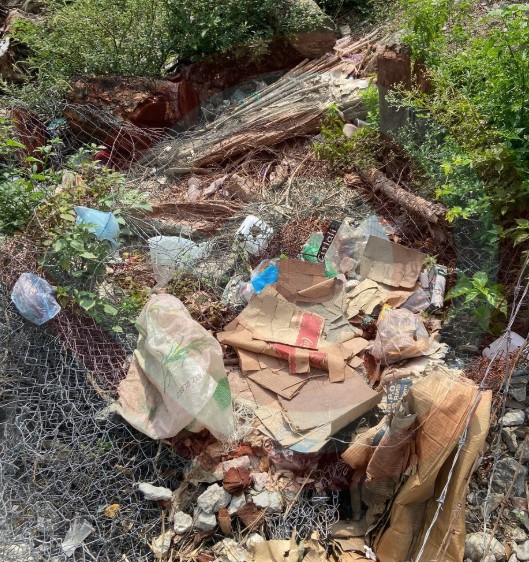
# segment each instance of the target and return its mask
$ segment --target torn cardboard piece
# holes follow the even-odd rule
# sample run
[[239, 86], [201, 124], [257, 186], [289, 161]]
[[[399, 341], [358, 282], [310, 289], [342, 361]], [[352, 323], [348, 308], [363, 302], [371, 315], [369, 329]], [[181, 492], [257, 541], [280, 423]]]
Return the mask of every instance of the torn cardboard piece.
[[376, 307], [386, 303], [394, 308], [398, 308], [406, 302], [413, 293], [411, 290], [396, 289], [384, 284], [376, 282], [370, 279], [365, 279], [350, 292], [347, 296], [347, 317], [351, 319], [357, 316], [361, 313], [368, 315], [372, 314]]
[[426, 256], [420, 252], [405, 247], [371, 235], [368, 240], [360, 266], [360, 275], [365, 278], [394, 287], [400, 287], [410, 289], [414, 288], [419, 277]]
[[[258, 339], [254, 339], [251, 332], [245, 329], [240, 329], [235, 331], [221, 332], [217, 334], [217, 338], [221, 344], [229, 345], [238, 350], [273, 356], [283, 360], [287, 362], [289, 372], [295, 374], [309, 373], [311, 366], [328, 371], [331, 380], [336, 381], [343, 380], [347, 361], [367, 347], [368, 342], [362, 338], [354, 338], [343, 343], [335, 344], [322, 341], [318, 350], [310, 350], [280, 343], [270, 343]], [[244, 363], [243, 371], [251, 370], [254, 365], [252, 357], [242, 353]]]
[[279, 402], [289, 423], [295, 430], [303, 432], [322, 426], [330, 424], [332, 433], [336, 432], [368, 411], [380, 402], [382, 394], [375, 391], [366, 384], [361, 376], [352, 369], [348, 369], [344, 382], [333, 384], [321, 378], [309, 380], [295, 397], [289, 400], [279, 398]]
[[252, 333], [252, 338], [274, 343], [280, 343], [307, 349], [318, 349], [324, 326], [324, 318], [314, 313], [302, 309], [282, 299], [272, 287], [266, 286], [262, 292], [253, 296], [248, 305], [237, 317], [238, 322]]
[[322, 263], [314, 263], [301, 260], [287, 259], [283, 259], [278, 262], [279, 274], [276, 286], [277, 292], [290, 302], [295, 303], [301, 302], [310, 303], [320, 303], [334, 300], [337, 294], [343, 289], [344, 279], [328, 278], [325, 274], [325, 265]]
[[291, 400], [277, 398], [275, 394], [257, 384], [250, 379], [248, 382], [257, 404], [255, 412], [272, 437], [283, 446], [299, 452], [318, 452], [335, 433], [377, 405], [383, 395], [374, 391], [365, 383], [362, 377], [349, 368], [345, 380], [341, 383], [335, 383], [319, 378], [309, 380]]

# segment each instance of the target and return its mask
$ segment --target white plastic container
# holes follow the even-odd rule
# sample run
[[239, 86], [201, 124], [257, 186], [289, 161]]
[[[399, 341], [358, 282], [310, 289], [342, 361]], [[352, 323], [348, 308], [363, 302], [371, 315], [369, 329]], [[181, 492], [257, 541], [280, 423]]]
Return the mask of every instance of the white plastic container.
[[246, 251], [251, 255], [258, 255], [265, 250], [273, 235], [273, 229], [261, 219], [253, 215], [249, 215], [245, 219], [237, 231], [236, 236], [238, 240], [243, 246]]

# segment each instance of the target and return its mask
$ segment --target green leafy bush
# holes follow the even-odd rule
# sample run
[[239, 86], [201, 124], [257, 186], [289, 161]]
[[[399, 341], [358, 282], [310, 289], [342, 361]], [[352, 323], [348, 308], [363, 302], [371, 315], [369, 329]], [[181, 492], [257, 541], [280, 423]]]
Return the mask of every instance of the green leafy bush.
[[322, 14], [302, 4], [292, 3], [286, 0], [47, 0], [46, 17], [36, 21], [20, 20], [14, 26], [14, 37], [29, 47], [32, 54], [23, 65], [37, 80], [17, 90], [19, 97], [34, 105], [45, 105], [51, 95], [62, 97], [68, 86], [68, 80], [74, 75], [127, 75], [160, 77], [165, 68], [187, 63], [211, 54], [229, 52], [246, 60], [265, 53], [269, 40], [275, 35], [291, 34], [321, 24]]

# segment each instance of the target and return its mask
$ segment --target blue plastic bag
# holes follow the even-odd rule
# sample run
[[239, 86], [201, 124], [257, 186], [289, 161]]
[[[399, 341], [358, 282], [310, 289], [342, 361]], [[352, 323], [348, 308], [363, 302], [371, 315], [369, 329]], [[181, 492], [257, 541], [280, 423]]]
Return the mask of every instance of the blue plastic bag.
[[74, 208], [77, 215], [76, 224], [88, 224], [93, 225], [89, 230], [94, 233], [98, 239], [106, 240], [110, 242], [114, 250], [118, 248], [117, 240], [120, 230], [117, 220], [112, 212], [105, 212], [85, 207], [79, 206]]
[[256, 293], [260, 293], [267, 285], [277, 282], [279, 274], [278, 268], [274, 265], [270, 265], [262, 271], [251, 280], [251, 283]]
[[51, 285], [45, 280], [32, 273], [23, 273], [16, 282], [11, 293], [11, 299], [17, 309], [22, 316], [31, 322], [37, 325], [41, 325], [54, 317], [60, 312], [61, 308], [55, 299], [55, 291]]

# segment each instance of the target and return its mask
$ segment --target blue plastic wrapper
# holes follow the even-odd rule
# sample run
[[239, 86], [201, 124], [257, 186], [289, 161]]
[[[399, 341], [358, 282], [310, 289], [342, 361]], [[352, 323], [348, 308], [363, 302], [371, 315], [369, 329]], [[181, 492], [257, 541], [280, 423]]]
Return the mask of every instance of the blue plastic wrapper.
[[88, 224], [93, 225], [89, 230], [94, 233], [97, 238], [109, 241], [114, 249], [118, 248], [117, 240], [120, 230], [117, 220], [111, 212], [105, 212], [85, 207], [79, 206], [74, 208], [77, 215], [76, 224]]
[[274, 265], [270, 265], [250, 281], [256, 293], [260, 293], [267, 285], [277, 282], [278, 278], [279, 272], [278, 268]]
[[23, 273], [16, 282], [11, 293], [11, 299], [17, 309], [22, 316], [31, 322], [37, 325], [41, 325], [54, 317], [60, 312], [61, 308], [55, 299], [55, 291], [51, 285], [45, 280], [32, 273]]

